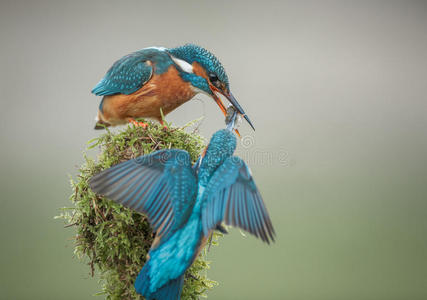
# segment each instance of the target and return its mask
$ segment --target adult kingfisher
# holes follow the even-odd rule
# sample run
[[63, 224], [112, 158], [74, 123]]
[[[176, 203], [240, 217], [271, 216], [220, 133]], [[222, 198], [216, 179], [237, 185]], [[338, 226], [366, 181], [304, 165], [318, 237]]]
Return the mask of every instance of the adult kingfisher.
[[239, 227], [268, 243], [274, 240], [274, 230], [265, 206], [248, 167], [244, 161], [233, 155], [236, 145], [236, 138], [232, 132], [234, 121], [233, 117], [232, 124], [214, 133], [202, 158], [192, 167], [188, 151], [174, 149], [162, 150], [118, 164], [92, 177], [90, 181], [90, 186], [94, 192], [104, 195], [113, 200], [146, 215], [156, 234], [146, 262], [135, 281], [136, 291], [144, 296], [146, 300], [155, 299], [159, 300], [180, 299], [185, 272], [197, 257], [213, 230], [222, 228], [222, 223]]
[[202, 47], [191, 44], [183, 46], [171, 49], [155, 47], [146, 48], [127, 55], [116, 61], [97, 85], [93, 88], [92, 93], [103, 97], [100, 102], [95, 129], [102, 129], [107, 126], [113, 126], [129, 122], [146, 127], [145, 123], [135, 122], [135, 118], [143, 117], [156, 119], [163, 124], [161, 116], [167, 114], [192, 98], [199, 93], [203, 93], [213, 98], [225, 115], [226, 108], [218, 95], [224, 95], [250, 125], [254, 129], [250, 120], [231, 92], [227, 75], [219, 60], [211, 53]]

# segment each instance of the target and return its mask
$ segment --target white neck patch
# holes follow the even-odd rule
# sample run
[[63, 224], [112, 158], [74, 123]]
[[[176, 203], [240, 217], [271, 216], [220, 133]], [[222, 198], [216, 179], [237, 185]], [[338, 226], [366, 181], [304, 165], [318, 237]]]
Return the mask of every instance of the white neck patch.
[[172, 60], [184, 71], [188, 73], [194, 73], [193, 70], [193, 66], [187, 62], [181, 59], [175, 57], [171, 55]]
[[159, 47], [154, 46], [150, 47], [144, 48], [144, 50], [147, 49], [153, 49], [161, 51], [165, 51], [167, 49], [164, 47]]

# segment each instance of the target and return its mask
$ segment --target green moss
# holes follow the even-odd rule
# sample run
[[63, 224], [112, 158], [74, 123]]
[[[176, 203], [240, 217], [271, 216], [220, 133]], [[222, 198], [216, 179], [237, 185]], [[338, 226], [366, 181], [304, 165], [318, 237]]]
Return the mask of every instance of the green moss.
[[[95, 195], [88, 186], [88, 180], [95, 174], [120, 162], [161, 149], [170, 148], [175, 148], [187, 150], [194, 162], [204, 147], [204, 140], [195, 133], [187, 133], [181, 128], [170, 127], [166, 130], [156, 123], [149, 123], [148, 128], [129, 126], [124, 130], [116, 134], [109, 131], [97, 138], [89, 142], [89, 148], [100, 147], [101, 153], [96, 161], [85, 156], [85, 162], [79, 170], [79, 174], [76, 179], [71, 180], [73, 192], [70, 198], [74, 206], [70, 208], [64, 208], [63, 212], [59, 218], [65, 219], [67, 223], [66, 227], [74, 226], [76, 230], [74, 254], [79, 258], [88, 261], [92, 276], [99, 271], [103, 291], [98, 294], [106, 295], [106, 299], [142, 299], [135, 291], [133, 285], [135, 278], [144, 264], [153, 239], [153, 233], [145, 216], [105, 198]], [[190, 269], [186, 273], [182, 299], [197, 299], [217, 283], [207, 278], [206, 270], [210, 267], [204, 250]]]

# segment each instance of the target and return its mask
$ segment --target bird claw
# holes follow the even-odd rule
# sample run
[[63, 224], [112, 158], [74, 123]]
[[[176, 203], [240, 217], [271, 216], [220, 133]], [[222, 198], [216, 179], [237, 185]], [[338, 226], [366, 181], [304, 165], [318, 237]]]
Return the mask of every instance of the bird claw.
[[166, 131], [168, 131], [169, 128], [168, 127], [164, 121], [164, 120], [165, 119], [161, 118], [160, 117], [159, 122], [163, 127], [163, 130]]
[[136, 127], [141, 127], [145, 129], [147, 128], [148, 124], [146, 123], [137, 121], [133, 119], [131, 119], [128, 121]]

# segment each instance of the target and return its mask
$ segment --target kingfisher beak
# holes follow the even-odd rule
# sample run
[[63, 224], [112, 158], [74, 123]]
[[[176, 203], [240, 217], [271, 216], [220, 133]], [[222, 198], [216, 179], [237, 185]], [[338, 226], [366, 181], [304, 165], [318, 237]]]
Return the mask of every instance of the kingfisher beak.
[[249, 124], [252, 128], [254, 131], [255, 129], [252, 123], [249, 118], [245, 113], [243, 109], [234, 97], [232, 93], [230, 92], [225, 92], [220, 90], [211, 84], [210, 87], [213, 93], [213, 97], [215, 101], [218, 105], [225, 116], [226, 114], [226, 108], [221, 100], [216, 94], [215, 92], [217, 92], [225, 96], [229, 101], [236, 109], [245, 119]]
[[229, 93], [224, 95], [236, 109], [245, 119], [249, 124], [252, 128], [254, 131], [255, 129], [252, 123], [249, 118], [245, 113], [243, 109], [234, 97], [232, 93], [230, 91]]

